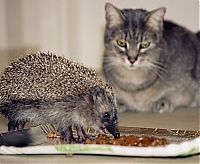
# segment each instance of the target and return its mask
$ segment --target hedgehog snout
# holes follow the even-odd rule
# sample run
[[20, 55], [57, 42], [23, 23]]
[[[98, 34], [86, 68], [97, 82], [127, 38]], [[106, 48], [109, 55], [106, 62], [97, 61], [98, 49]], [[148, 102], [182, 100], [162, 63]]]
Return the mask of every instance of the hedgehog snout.
[[106, 124], [105, 122], [101, 128], [103, 132], [107, 133], [108, 132], [114, 136], [114, 138], [119, 138], [120, 136], [120, 134], [117, 124], [116, 124], [112, 122], [107, 123], [109, 122], [106, 122]]
[[105, 133], [107, 133], [108, 132], [114, 136], [114, 138], [119, 138], [120, 136], [120, 134], [117, 123], [117, 119], [113, 118], [106, 118], [108, 119], [102, 118], [102, 123], [101, 130]]

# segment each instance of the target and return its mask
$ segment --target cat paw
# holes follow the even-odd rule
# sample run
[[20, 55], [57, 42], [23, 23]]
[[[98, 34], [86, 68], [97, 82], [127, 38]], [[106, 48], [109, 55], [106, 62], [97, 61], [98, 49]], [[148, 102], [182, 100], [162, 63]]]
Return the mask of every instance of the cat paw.
[[174, 111], [174, 109], [170, 103], [170, 102], [163, 98], [160, 99], [153, 104], [152, 109], [153, 112], [158, 113], [170, 112]]

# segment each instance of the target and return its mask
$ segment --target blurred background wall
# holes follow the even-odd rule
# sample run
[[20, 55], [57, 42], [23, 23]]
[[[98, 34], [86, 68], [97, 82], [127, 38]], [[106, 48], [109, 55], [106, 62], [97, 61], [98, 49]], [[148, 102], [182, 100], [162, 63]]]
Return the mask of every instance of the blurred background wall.
[[163, 6], [167, 7], [166, 19], [172, 20], [182, 25], [195, 32], [199, 29], [199, 0], [0, 0], [0, 70], [6, 66], [11, 60], [13, 60], [19, 56], [29, 53], [39, 51], [50, 51], [55, 53], [72, 59], [77, 60], [85, 65], [100, 69], [103, 53], [103, 37], [105, 21], [105, 15], [104, 6], [106, 2], [110, 2], [121, 8], [144, 8], [150, 10]]

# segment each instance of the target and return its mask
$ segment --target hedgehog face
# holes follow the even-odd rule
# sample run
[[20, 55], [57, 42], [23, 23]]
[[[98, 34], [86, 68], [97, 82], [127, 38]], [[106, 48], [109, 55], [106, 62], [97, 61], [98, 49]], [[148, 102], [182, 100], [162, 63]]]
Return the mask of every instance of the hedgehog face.
[[103, 132], [107, 133], [107, 132], [111, 133], [114, 137], [119, 137], [120, 134], [118, 129], [117, 126], [118, 122], [117, 113], [117, 108], [114, 94], [106, 91], [103, 89], [97, 86], [93, 88], [92, 89], [90, 93], [91, 97], [91, 101], [93, 105], [93, 112], [94, 112], [96, 116], [95, 121]]

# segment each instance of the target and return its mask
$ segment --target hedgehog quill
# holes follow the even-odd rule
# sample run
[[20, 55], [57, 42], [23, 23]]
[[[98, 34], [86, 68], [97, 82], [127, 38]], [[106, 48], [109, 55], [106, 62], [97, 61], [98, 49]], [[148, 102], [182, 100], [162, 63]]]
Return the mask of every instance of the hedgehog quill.
[[100, 130], [111, 133], [116, 138], [120, 136], [120, 135], [117, 125], [118, 121], [117, 112], [116, 99], [111, 86], [110, 86], [105, 82], [101, 80], [93, 70], [77, 63], [51, 53], [39, 53], [28, 55], [17, 60], [9, 65], [2, 74], [0, 80], [0, 112], [9, 119], [8, 126], [8, 131], [19, 129], [23, 129], [26, 123], [29, 122], [40, 124], [51, 124], [55, 125], [66, 143], [74, 143], [75, 141], [72, 131], [72, 126], [76, 128], [78, 137], [82, 138], [84, 140], [90, 136], [86, 133], [84, 128], [92, 128], [96, 130]]

